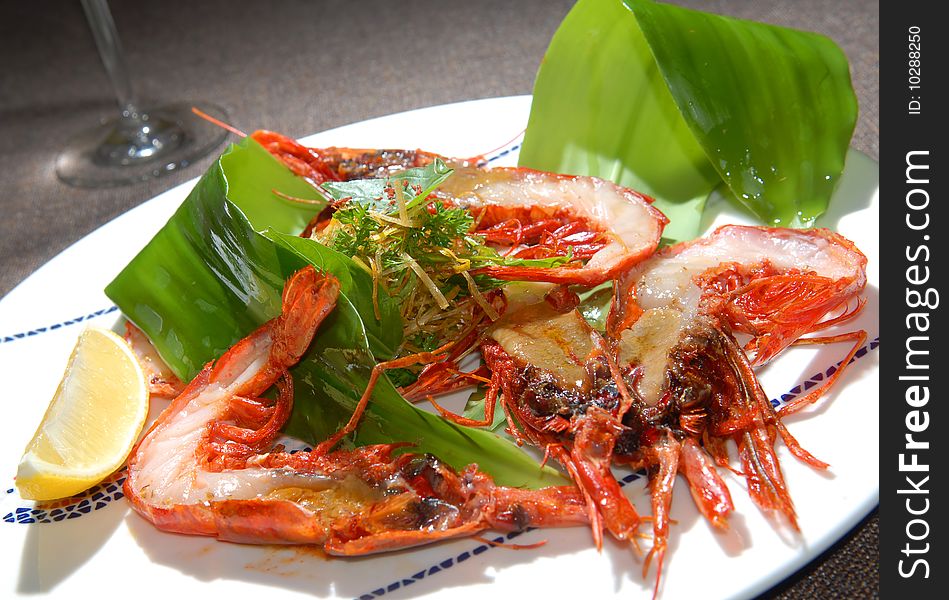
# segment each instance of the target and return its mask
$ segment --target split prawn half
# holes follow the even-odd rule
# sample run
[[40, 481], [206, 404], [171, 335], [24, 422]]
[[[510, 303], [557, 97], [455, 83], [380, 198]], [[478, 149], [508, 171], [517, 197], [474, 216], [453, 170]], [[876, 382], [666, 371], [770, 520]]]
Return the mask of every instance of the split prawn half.
[[[732, 506], [728, 490], [714, 465], [730, 469], [725, 441], [734, 440], [750, 497], [767, 514], [782, 514], [793, 529], [798, 530], [796, 515], [773, 445], [779, 436], [796, 458], [819, 470], [830, 466], [805, 451], [780, 420], [818, 400], [835, 385], [868, 336], [862, 329], [830, 336], [803, 337], [849, 321], [864, 309], [867, 259], [850, 240], [825, 228], [808, 230], [732, 225], [718, 228], [707, 237], [669, 247], [629, 272], [619, 284], [606, 330], [618, 362], [624, 369], [624, 382], [633, 399], [632, 409], [621, 419], [625, 428], [617, 437], [616, 461], [649, 470], [652, 489], [654, 548], [660, 567], [667, 540], [673, 476], [683, 473], [699, 511], [716, 527], [725, 528]], [[776, 411], [752, 370], [770, 361], [792, 345], [842, 343], [852, 344], [833, 374], [819, 386]], [[752, 336], [742, 348], [734, 335]]]
[[[290, 413], [293, 399], [292, 380], [287, 371], [302, 357], [321, 322], [334, 307], [340, 286], [334, 277], [307, 267], [289, 278], [283, 294], [283, 313], [243, 339], [216, 361], [207, 365], [157, 419], [129, 458], [125, 494], [136, 511], [159, 528], [171, 532], [212, 536], [232, 542], [256, 543], [317, 544], [332, 554], [359, 555], [414, 546], [454, 537], [474, 535], [485, 529], [521, 530], [527, 527], [565, 526], [587, 523], [583, 495], [573, 486], [526, 490], [498, 486], [472, 464], [459, 473], [430, 455], [394, 454], [406, 444], [371, 445], [347, 450], [288, 453], [274, 442]], [[276, 384], [276, 400], [265, 399], [261, 395]]]
[[524, 168], [485, 168], [459, 167], [434, 193], [447, 204], [468, 208], [475, 218], [476, 225], [472, 233], [484, 236], [486, 243], [502, 247], [508, 257], [528, 259], [569, 256], [574, 260], [564, 265], [550, 268], [502, 265], [484, 268], [479, 271], [494, 278], [511, 281], [537, 281], [568, 285], [594, 286], [617, 277], [655, 252], [668, 219], [652, 205], [652, 198], [597, 177], [565, 175]]
[[[554, 268], [502, 265], [483, 268], [478, 272], [502, 280], [540, 281], [568, 285], [594, 286], [616, 277], [655, 252], [668, 219], [652, 205], [652, 198], [600, 178], [557, 174], [526, 168], [483, 168], [483, 157], [452, 158], [421, 150], [391, 149], [310, 148], [276, 132], [260, 130], [250, 136], [295, 173], [317, 187], [326, 182], [387, 176], [401, 170], [428, 165], [438, 157], [454, 169], [454, 173], [433, 192], [433, 198], [449, 206], [459, 206], [469, 210], [476, 219], [472, 234], [483, 236], [486, 243], [502, 250], [507, 257], [526, 259], [568, 257], [570, 262]], [[303, 231], [306, 237], [329, 219], [325, 210]], [[217, 123], [240, 135], [246, 135], [224, 123]]]
[[[781, 422], [781, 418], [816, 401], [834, 385], [867, 336], [863, 331], [820, 337], [800, 337], [850, 320], [864, 307], [866, 257], [848, 240], [831, 231], [726, 226], [699, 240], [668, 247], [629, 271], [618, 281], [605, 335], [593, 329], [576, 310], [541, 301], [506, 314], [489, 330], [480, 350], [490, 374], [483, 421], [463, 418], [440, 409], [443, 415], [470, 426], [491, 423], [496, 401], [505, 411], [509, 431], [518, 439], [536, 446], [563, 465], [586, 495], [597, 545], [604, 529], [620, 540], [632, 540], [642, 520], [613, 477], [612, 463], [647, 469], [651, 490], [653, 545], [644, 566], [645, 574], [653, 557], [657, 558], [657, 592], [669, 532], [672, 492], [677, 473], [685, 477], [699, 511], [716, 527], [725, 529], [734, 503], [717, 467], [730, 468], [726, 442], [734, 440], [750, 497], [765, 513], [782, 515], [797, 530], [796, 514], [773, 447], [778, 436], [801, 461], [821, 470], [828, 466], [805, 451]], [[775, 411], [752, 370], [793, 344], [847, 342], [854, 344], [833, 375], [819, 387]], [[736, 332], [753, 336], [743, 348], [735, 339]]]

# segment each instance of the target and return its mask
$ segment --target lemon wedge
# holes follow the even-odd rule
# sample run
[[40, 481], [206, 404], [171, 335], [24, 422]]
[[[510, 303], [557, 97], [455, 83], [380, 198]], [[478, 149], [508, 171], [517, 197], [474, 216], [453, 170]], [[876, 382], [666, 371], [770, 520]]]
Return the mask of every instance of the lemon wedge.
[[18, 467], [16, 485], [23, 499], [50, 500], [72, 496], [93, 486], [118, 469], [126, 460], [146, 421], [148, 410], [148, 390], [142, 369], [128, 344], [114, 332], [99, 328], [88, 328], [80, 336], [68, 362], [65, 373], [36, 432], [27, 447]]

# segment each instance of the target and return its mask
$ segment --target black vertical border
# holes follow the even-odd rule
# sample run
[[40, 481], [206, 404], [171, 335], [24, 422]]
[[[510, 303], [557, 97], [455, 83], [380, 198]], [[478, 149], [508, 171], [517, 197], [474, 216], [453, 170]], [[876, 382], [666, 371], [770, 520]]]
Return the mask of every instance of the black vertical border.
[[[881, 487], [880, 508], [880, 569], [882, 598], [949, 598], [949, 565], [942, 541], [948, 538], [942, 525], [946, 509], [934, 487], [943, 487], [949, 450], [941, 441], [949, 438], [949, 425], [943, 405], [948, 393], [941, 388], [949, 378], [940, 325], [946, 311], [937, 304], [949, 301], [949, 294], [932, 303], [936, 307], [911, 307], [919, 299], [913, 294], [942, 293], [949, 266], [946, 211], [941, 209], [949, 167], [945, 149], [947, 132], [944, 114], [949, 108], [945, 68], [949, 62], [947, 21], [938, 15], [944, 3], [916, 0], [881, 2], [880, 59], [880, 141], [881, 328], [882, 332], [880, 406], [881, 413], [880, 450]], [[911, 464], [915, 453], [917, 463], [928, 465], [928, 471], [908, 471], [900, 469], [900, 461]], [[907, 350], [926, 351], [913, 355], [912, 362], [929, 368], [907, 368]], [[907, 449], [907, 433], [918, 443], [928, 442], [929, 448]], [[914, 164], [929, 166], [907, 171], [908, 155]], [[913, 70], [914, 52], [919, 52], [918, 73]], [[929, 390], [928, 401], [922, 402], [923, 386]], [[919, 89], [912, 89], [914, 75], [919, 77]], [[905, 376], [925, 376], [913, 382]], [[912, 46], [914, 31], [920, 39]], [[914, 385], [921, 386], [915, 393], [909, 388]], [[926, 317], [911, 317], [926, 312]]]

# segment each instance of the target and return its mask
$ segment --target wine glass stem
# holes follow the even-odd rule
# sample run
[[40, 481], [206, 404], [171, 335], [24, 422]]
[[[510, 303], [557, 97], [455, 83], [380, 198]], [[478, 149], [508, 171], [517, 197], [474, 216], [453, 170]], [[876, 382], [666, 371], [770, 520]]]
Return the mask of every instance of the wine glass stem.
[[139, 111], [130, 80], [127, 66], [121, 44], [112, 15], [106, 0], [81, 0], [102, 61], [111, 82], [124, 118], [135, 121], [139, 121]]

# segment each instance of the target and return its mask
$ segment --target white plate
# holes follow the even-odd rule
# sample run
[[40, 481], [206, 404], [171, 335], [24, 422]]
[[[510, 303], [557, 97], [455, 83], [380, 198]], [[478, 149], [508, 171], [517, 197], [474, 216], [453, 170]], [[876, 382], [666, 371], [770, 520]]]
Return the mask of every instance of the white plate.
[[[17, 462], [60, 378], [66, 360], [80, 330], [88, 323], [111, 327], [119, 315], [101, 290], [154, 234], [191, 190], [193, 180], [162, 194], [98, 229], [45, 265], [0, 301], [0, 377], [6, 409], [0, 444], [0, 545], [1, 595], [79, 597], [105, 593], [162, 598], [189, 597], [212, 590], [218, 597], [430, 598], [450, 591], [455, 598], [517, 597], [568, 598], [640, 597], [651, 593], [654, 571], [644, 580], [640, 560], [628, 548], [609, 540], [599, 555], [586, 528], [533, 531], [516, 538], [516, 543], [549, 542], [534, 550], [493, 549], [476, 540], [466, 539], [364, 559], [325, 559], [312, 550], [238, 545], [158, 532], [119, 499], [120, 485], [108, 481], [79, 504], [38, 512], [12, 489]], [[729, 533], [715, 533], [698, 514], [683, 481], [678, 482], [671, 516], [675, 519], [663, 579], [662, 598], [748, 598], [773, 586], [822, 552], [868, 514], [878, 502], [878, 260], [878, 165], [853, 151], [827, 223], [854, 241], [869, 258], [868, 307], [854, 327], [866, 329], [872, 343], [849, 370], [835, 394], [817, 407], [787, 420], [790, 430], [807, 450], [833, 465], [828, 472], [817, 472], [796, 461], [782, 445], [778, 451], [799, 516], [801, 535], [778, 532], [749, 500], [740, 477], [727, 476], [736, 507]], [[489, 152], [493, 164], [515, 164], [519, 136], [528, 118], [530, 98], [525, 96], [453, 104], [397, 114], [328, 131], [303, 140], [311, 146], [419, 147], [456, 157]], [[839, 345], [793, 349], [761, 374], [765, 389], [775, 399], [828, 370], [847, 350]], [[641, 477], [625, 487], [640, 511], [649, 514], [647, 495]], [[716, 223], [741, 220], [720, 203]]]

